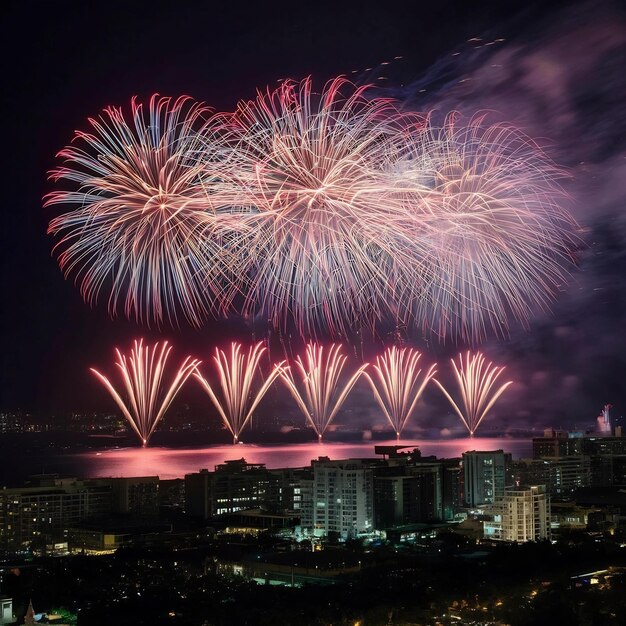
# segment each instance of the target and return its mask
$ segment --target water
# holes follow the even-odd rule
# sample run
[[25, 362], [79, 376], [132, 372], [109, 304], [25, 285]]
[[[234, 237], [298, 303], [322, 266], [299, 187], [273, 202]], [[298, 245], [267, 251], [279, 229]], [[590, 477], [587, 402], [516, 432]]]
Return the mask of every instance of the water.
[[[333, 459], [360, 458], [375, 458], [374, 445], [397, 445], [396, 439], [387, 441], [348, 443], [313, 443], [270, 445], [240, 444], [236, 445], [218, 445], [199, 448], [165, 448], [161, 447], [112, 449], [61, 456], [59, 460], [65, 472], [74, 467], [73, 474], [79, 477], [127, 477], [157, 475], [163, 479], [178, 478], [203, 468], [212, 470], [214, 466], [228, 460], [244, 458], [248, 463], [264, 463], [269, 468], [299, 467], [308, 466], [312, 460], [320, 456], [327, 456]], [[532, 444], [530, 439], [476, 438], [403, 441], [399, 444], [419, 448], [424, 456], [434, 455], [440, 458], [458, 457], [467, 450], [491, 450], [502, 449], [513, 454], [513, 458], [528, 457], [532, 455]]]
[[[360, 458], [375, 458], [374, 445], [397, 445], [397, 440], [319, 443], [315, 442], [274, 444], [204, 445], [195, 447], [155, 446], [143, 449], [139, 447], [110, 447], [111, 441], [85, 451], [84, 442], [66, 442], [67, 446], [51, 445], [47, 435], [41, 435], [35, 447], [31, 438], [0, 438], [0, 487], [20, 486], [31, 474], [52, 473], [80, 478], [99, 477], [125, 477], [155, 475], [164, 479], [179, 478], [203, 468], [211, 469], [227, 460], [244, 458], [248, 463], [263, 463], [269, 468], [304, 467], [319, 456], [327, 456], [333, 459]], [[467, 450], [495, 450], [500, 448], [518, 458], [532, 456], [532, 439], [497, 437], [474, 437], [476, 438], [408, 439], [398, 443], [412, 447], [418, 447], [424, 456], [434, 455], [440, 458], [458, 457]], [[119, 443], [127, 445], [127, 440]]]

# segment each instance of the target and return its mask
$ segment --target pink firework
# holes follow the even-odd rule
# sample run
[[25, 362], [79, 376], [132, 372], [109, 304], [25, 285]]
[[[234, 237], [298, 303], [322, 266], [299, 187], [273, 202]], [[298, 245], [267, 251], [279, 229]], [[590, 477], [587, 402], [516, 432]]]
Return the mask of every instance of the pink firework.
[[[187, 356], [176, 372], [169, 386], [163, 382], [167, 363], [172, 348], [165, 342], [155, 344], [152, 348], [143, 345], [143, 340], [134, 341], [134, 345], [128, 357], [116, 349], [117, 359], [116, 365], [121, 373], [122, 384], [119, 392], [109, 379], [94, 368], [90, 370], [106, 388], [122, 412], [124, 416], [145, 447], [154, 431], [183, 385], [196, 368], [200, 361]], [[127, 400], [121, 396], [125, 392]]]
[[437, 379], [433, 379], [444, 394], [472, 437], [497, 400], [512, 383], [512, 380], [502, 384], [498, 384], [498, 380], [505, 368], [494, 366], [491, 362], [487, 363], [484, 356], [480, 352], [472, 354], [468, 351], [465, 355], [459, 354], [458, 359], [458, 364], [451, 358], [451, 363], [455, 374], [461, 399], [462, 407], [455, 401], [445, 388]]
[[271, 385], [283, 370], [284, 361], [275, 365], [270, 374], [260, 386], [255, 390], [256, 381], [260, 374], [260, 360], [266, 349], [260, 342], [250, 348], [246, 354], [239, 343], [233, 342], [228, 353], [216, 347], [213, 358], [219, 378], [219, 392], [216, 386], [209, 383], [198, 370], [193, 374], [200, 383], [218, 412], [224, 424], [233, 436], [233, 444], [238, 443], [242, 431], [251, 419], [254, 412]]
[[214, 195], [218, 184], [208, 181], [206, 170], [218, 150], [206, 126], [211, 111], [187, 97], [173, 99], [154, 95], [146, 108], [133, 98], [129, 118], [121, 108], [109, 107], [97, 118], [89, 120], [91, 132], [76, 132], [74, 143], [58, 153], [64, 164], [51, 172], [54, 182], [65, 181], [64, 189], [50, 193], [45, 199], [45, 207], [60, 205], [71, 209], [51, 220], [48, 230], [57, 240], [54, 250], [65, 276], [72, 276], [80, 288], [83, 297], [90, 305], [105, 297], [111, 314], [121, 311], [139, 321], [176, 324], [180, 313], [192, 324], [198, 326], [210, 315], [219, 315], [228, 305], [228, 297], [238, 290], [238, 280], [228, 269], [234, 265], [232, 254], [237, 255], [237, 235], [225, 225], [227, 218], [207, 209], [207, 194]]
[[361, 365], [346, 381], [341, 381], [343, 369], [348, 358], [341, 353], [341, 345], [333, 344], [327, 349], [320, 345], [311, 343], [307, 345], [305, 358], [297, 357], [296, 362], [297, 375], [289, 368], [285, 368], [281, 375], [307, 421], [317, 434], [320, 443], [324, 433], [340, 409], [355, 384], [368, 364]]
[[407, 275], [408, 269], [400, 273], [397, 266], [419, 267], [421, 263], [395, 242], [402, 197], [392, 194], [394, 182], [384, 173], [401, 151], [403, 133], [410, 124], [419, 122], [410, 114], [400, 114], [391, 100], [370, 96], [366, 87], [358, 88], [342, 78], [336, 78], [316, 94], [310, 78], [298, 83], [286, 80], [275, 91], [259, 92], [255, 100], [240, 103], [234, 114], [223, 117], [221, 139], [232, 149], [224, 165], [233, 200], [238, 194], [242, 221], [249, 225], [249, 251], [252, 259], [250, 286], [242, 307], [245, 314], [263, 313], [274, 327], [283, 328], [290, 319], [305, 337], [321, 331], [337, 336], [363, 326], [373, 328], [379, 320], [392, 317], [395, 275]]
[[527, 325], [535, 311], [547, 309], [566, 282], [577, 244], [576, 224], [563, 208], [562, 171], [526, 134], [507, 124], [489, 124], [482, 115], [464, 122], [453, 113], [440, 125], [423, 115], [405, 111], [398, 103], [337, 77], [316, 93], [311, 80], [289, 81], [239, 104], [233, 113], [214, 114], [185, 97], [174, 100], [154, 96], [146, 108], [133, 100], [129, 117], [112, 106], [91, 122], [91, 133], [76, 133], [75, 143], [59, 153], [64, 163], [51, 174], [64, 188], [48, 195], [44, 204], [70, 208], [50, 222], [49, 231], [57, 240], [54, 251], [65, 274], [73, 277], [87, 303], [106, 299], [111, 313], [121, 312], [140, 321], [177, 324], [180, 316], [198, 327], [208, 318], [235, 314], [262, 319], [281, 331], [294, 326], [302, 336], [346, 336], [392, 324], [439, 337], [477, 342], [489, 334], [507, 335], [511, 321]]
[[399, 349], [395, 346], [386, 350], [383, 355], [378, 357], [373, 367], [375, 375], [371, 375], [367, 372], [364, 374], [370, 384], [376, 400], [399, 440], [402, 431], [413, 413], [418, 402], [426, 386], [436, 372], [434, 364], [424, 371], [419, 366], [422, 353], [410, 348]]
[[523, 132], [507, 124], [487, 124], [484, 116], [477, 116], [464, 123], [457, 114], [450, 114], [440, 129], [431, 120], [422, 130], [407, 137], [407, 155], [396, 163], [398, 188], [404, 195], [406, 221], [399, 230], [398, 240], [404, 239], [421, 263], [410, 275], [398, 281], [398, 287], [405, 292], [397, 298], [405, 312], [399, 316], [442, 338], [450, 336], [473, 342], [482, 340], [487, 334], [507, 335], [510, 319], [527, 325], [534, 311], [547, 309], [567, 280], [577, 242], [575, 221], [559, 205], [565, 195], [557, 182], [565, 173]]

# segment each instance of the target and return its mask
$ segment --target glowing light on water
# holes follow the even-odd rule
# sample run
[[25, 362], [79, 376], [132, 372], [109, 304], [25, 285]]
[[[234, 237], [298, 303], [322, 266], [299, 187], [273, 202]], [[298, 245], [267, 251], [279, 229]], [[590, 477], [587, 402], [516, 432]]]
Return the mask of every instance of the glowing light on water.
[[[323, 455], [333, 459], [374, 458], [374, 442], [346, 443], [330, 442], [326, 440], [321, 443], [262, 445], [242, 444], [234, 448], [231, 444], [189, 448], [162, 448], [158, 447], [109, 449], [101, 452], [89, 452], [73, 455], [56, 455], [49, 466], [72, 475], [97, 477], [116, 476], [148, 476], [157, 475], [164, 479], [179, 478], [203, 468], [211, 468], [228, 460], [243, 458], [250, 463], [265, 463], [268, 468], [309, 467], [311, 460]], [[427, 440], [421, 439], [405, 439], [402, 444], [419, 448], [424, 456], [435, 455], [440, 458], [460, 457], [464, 451], [475, 449], [494, 450], [500, 448], [513, 453], [514, 458], [524, 458], [532, 455], [532, 445], [530, 439], [474, 437]], [[377, 445], [395, 445], [398, 441], [394, 440], [378, 441]], [[24, 467], [24, 477], [28, 476], [32, 468]]]

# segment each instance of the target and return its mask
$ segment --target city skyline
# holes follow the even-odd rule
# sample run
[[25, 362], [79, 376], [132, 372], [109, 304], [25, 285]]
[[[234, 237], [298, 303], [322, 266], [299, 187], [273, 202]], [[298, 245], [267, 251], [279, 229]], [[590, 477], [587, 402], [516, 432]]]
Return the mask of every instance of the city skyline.
[[[443, 112], [456, 109], [469, 116], [489, 108], [496, 119], [515, 123], [541, 142], [558, 165], [567, 167], [573, 179], [563, 184], [571, 199], [568, 207], [581, 225], [584, 244], [579, 251], [578, 265], [549, 312], [537, 314], [526, 329], [513, 325], [507, 339], [489, 339], [478, 346], [490, 360], [505, 366], [515, 383], [498, 403], [497, 417], [508, 426], [566, 426], [593, 421], [605, 403], [612, 403], [618, 416], [626, 407], [623, 323], [624, 220], [619, 212], [626, 194], [619, 175], [623, 168], [623, 112], [624, 81], [614, 60], [626, 46], [623, 17], [615, 3], [603, 2], [542, 10], [533, 4], [507, 20], [487, 3], [468, 20], [445, 21], [434, 7], [428, 10], [433, 32], [417, 42], [409, 28], [402, 25], [402, 11], [370, 18], [341, 9], [330, 28], [304, 23], [304, 15], [263, 14], [261, 25], [244, 24], [234, 39], [240, 43], [248, 37], [258, 45], [254, 52], [225, 46], [235, 30], [227, 28], [211, 43], [189, 35], [199, 28], [167, 10], [144, 21], [140, 10], [130, 10], [123, 21], [109, 15], [95, 25], [86, 55], [73, 55], [70, 41], [52, 47], [53, 31], [66, 27], [83, 34], [90, 15], [76, 8], [59, 13], [46, 9], [30, 22], [16, 5], [6, 22], [16, 26], [3, 43], [16, 59], [9, 73], [15, 98], [7, 103], [7, 119], [15, 119], [19, 111], [31, 119], [30, 127], [10, 136], [16, 149], [4, 185], [19, 196], [3, 230], [3, 273], [8, 295], [4, 301], [2, 392], [0, 408], [48, 411], [78, 409], [107, 410], [107, 398], [89, 378], [88, 368], [110, 360], [114, 348], [126, 349], [134, 338], [169, 339], [180, 355], [194, 346], [194, 357], [205, 358], [226, 337], [248, 343], [270, 336], [262, 324], [235, 318], [213, 322], [201, 329], [152, 329], [121, 319], [109, 320], [103, 306], [89, 308], [49, 255], [54, 242], [43, 234], [52, 213], [41, 207], [41, 198], [54, 188], [44, 177], [55, 164], [54, 154], [88, 118], [108, 105], [125, 105], [133, 95], [146, 96], [154, 92], [176, 97], [187, 93], [220, 110], [230, 110], [240, 97], [254, 97], [254, 90], [288, 77], [298, 80], [311, 75], [319, 85], [342, 73], [360, 84], [374, 83], [380, 92], [424, 109]], [[143, 48], [122, 37], [123, 28], [145, 23], [144, 43], [171, 19], [180, 25], [175, 53]], [[441, 368], [465, 346], [408, 331], [400, 342], [422, 351]], [[354, 390], [343, 420], [385, 421], [364, 384]], [[432, 387], [424, 396], [425, 427], [446, 429], [457, 420]], [[352, 346], [353, 361], [368, 360], [398, 340], [394, 328]], [[279, 43], [268, 45], [263, 28], [293, 45], [300, 42], [295, 58], [281, 55]], [[275, 338], [269, 337], [278, 352], [298, 354], [301, 341]], [[201, 394], [182, 391], [178, 401], [202, 405]], [[22, 26], [36, 34], [29, 42], [16, 40]], [[451, 2], [441, 12], [462, 10]], [[231, 51], [223, 59], [216, 53], [220, 47]], [[320, 52], [325, 43], [334, 45], [333, 52]], [[42, 85], [37, 87], [24, 77], [35, 76]], [[106, 41], [120, 52], [108, 55]], [[223, 14], [225, 27], [236, 14]], [[340, 31], [349, 39], [338, 47]]]

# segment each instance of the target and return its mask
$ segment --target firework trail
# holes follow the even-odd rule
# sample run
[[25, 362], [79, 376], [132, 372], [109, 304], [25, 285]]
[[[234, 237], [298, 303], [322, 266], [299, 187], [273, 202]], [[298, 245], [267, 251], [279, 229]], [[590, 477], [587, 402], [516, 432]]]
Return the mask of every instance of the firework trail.
[[257, 391], [253, 391], [255, 380], [260, 372], [260, 359], [266, 349], [261, 342], [250, 347], [247, 354], [243, 352], [240, 344], [233, 342], [229, 354], [217, 348], [213, 357], [219, 376], [219, 382], [221, 390], [221, 399], [215, 389], [202, 375], [197, 369], [194, 373], [195, 378], [199, 381], [217, 410], [225, 425], [233, 436], [233, 444], [238, 443], [241, 432], [251, 419], [256, 408], [271, 385], [284, 369], [284, 360], [275, 365], [272, 371]]
[[464, 359], [461, 353], [458, 357], [458, 365], [452, 358], [451, 361], [459, 388], [463, 408], [462, 410], [444, 387], [437, 379], [433, 379], [447, 398], [469, 432], [471, 437], [495, 403], [505, 390], [511, 385], [511, 380], [497, 387], [498, 379], [505, 368], [495, 366], [490, 362], [486, 364], [485, 357], [480, 353], [472, 354], [468, 351]]
[[557, 182], [564, 175], [529, 137], [513, 127], [502, 124], [486, 124], [484, 116], [477, 116], [464, 123], [457, 114], [450, 114], [440, 129], [432, 121], [407, 139], [415, 144], [408, 149], [406, 158], [396, 164], [399, 189], [405, 194], [405, 222], [398, 232], [421, 261], [420, 267], [412, 269], [412, 275], [400, 280], [398, 299], [405, 308], [402, 316], [427, 332], [443, 338], [451, 336], [475, 343], [491, 332], [502, 337], [509, 334], [509, 320], [516, 320], [526, 327], [533, 311], [546, 309], [568, 278], [566, 267], [573, 263], [572, 251], [577, 244], [575, 222], [557, 203], [564, 195]]
[[[221, 313], [226, 293], [238, 290], [236, 278], [228, 272], [232, 252], [223, 242], [233, 238], [232, 231], [220, 230], [224, 217], [207, 210], [207, 194], [213, 193], [205, 172], [217, 149], [210, 151], [210, 132], [205, 123], [211, 111], [187, 97], [173, 99], [154, 95], [146, 108], [133, 98], [129, 120], [121, 108], [109, 107], [96, 119], [90, 119], [91, 132], [76, 132], [73, 144], [58, 152], [64, 164], [51, 172], [52, 181], [66, 181], [66, 189], [52, 192], [45, 197], [45, 206], [59, 205], [73, 208], [50, 221], [48, 232], [58, 238], [54, 250], [64, 274], [73, 276], [86, 302], [93, 304], [105, 296], [112, 316], [121, 309], [127, 317], [159, 325], [164, 321], [176, 325], [179, 312], [193, 325], [199, 326], [208, 315]], [[204, 166], [198, 166], [198, 150], [203, 152]]]
[[362, 365], [345, 383], [340, 384], [341, 377], [347, 358], [342, 352], [340, 344], [332, 344], [327, 351], [320, 345], [311, 343], [306, 346], [306, 355], [303, 360], [299, 355], [296, 360], [296, 366], [299, 376], [298, 382], [291, 368], [285, 368], [280, 375], [287, 385], [300, 409], [317, 434], [320, 443], [325, 431], [337, 413], [360, 376], [368, 364]]
[[90, 370], [106, 388], [145, 447], [154, 431], [182, 386], [197, 367], [200, 361], [187, 356], [176, 372], [168, 388], [164, 385], [163, 378], [171, 349], [167, 342], [157, 343], [151, 348], [143, 345], [143, 340], [135, 341], [129, 357], [116, 350], [117, 358], [116, 364], [122, 375], [122, 389], [128, 397], [126, 403], [108, 378], [92, 367]]
[[394, 430], [398, 439], [403, 429], [410, 418], [423, 391], [430, 380], [436, 372], [436, 364], [431, 365], [422, 375], [422, 369], [418, 369], [420, 364], [421, 354], [417, 351], [410, 348], [404, 348], [400, 349], [394, 346], [386, 350], [383, 355], [379, 356], [373, 366], [376, 376], [371, 376], [368, 372], [364, 374], [371, 387], [377, 402]]
[[418, 268], [421, 261], [409, 258], [411, 250], [404, 250], [396, 244], [395, 233], [402, 205], [400, 198], [391, 194], [394, 183], [383, 171], [398, 157], [406, 127], [419, 121], [411, 114], [400, 114], [390, 99], [370, 97], [366, 87], [357, 88], [341, 77], [329, 82], [320, 94], [314, 92], [310, 78], [298, 83], [286, 80], [275, 91], [259, 92], [256, 100], [240, 103], [235, 113], [224, 117], [221, 138], [232, 150], [225, 165], [233, 199], [239, 194], [243, 217], [253, 235], [247, 245], [253, 259], [250, 283], [242, 310], [247, 314], [263, 314], [274, 327], [284, 329], [290, 319], [303, 336], [314, 336], [321, 330], [335, 337], [361, 327], [373, 328], [379, 320], [393, 317], [389, 305], [397, 265]]

